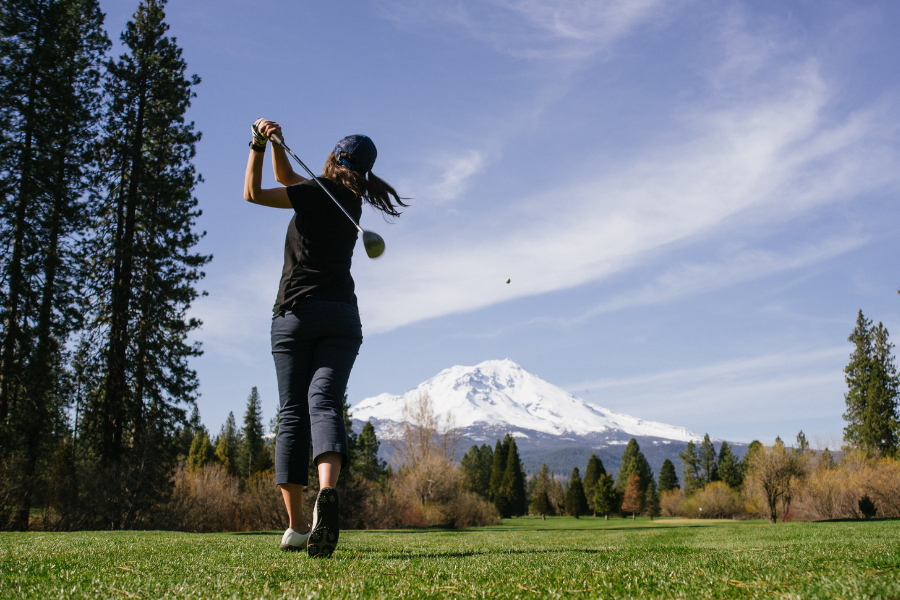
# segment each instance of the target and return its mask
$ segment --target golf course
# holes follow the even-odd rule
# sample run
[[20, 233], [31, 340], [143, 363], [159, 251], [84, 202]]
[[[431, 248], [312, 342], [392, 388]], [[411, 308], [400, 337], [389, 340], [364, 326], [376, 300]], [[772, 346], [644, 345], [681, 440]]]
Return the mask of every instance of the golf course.
[[900, 520], [885, 520], [770, 524], [760, 521], [725, 521], [670, 519], [581, 518], [559, 517], [542, 520], [533, 518], [507, 519], [500, 526], [457, 530], [343, 531], [338, 551], [329, 559], [312, 560], [303, 553], [278, 552], [279, 531], [232, 534], [193, 534], [151, 531], [51, 533], [0, 533], [0, 595], [4, 598], [499, 598], [760, 598], [900, 598]]

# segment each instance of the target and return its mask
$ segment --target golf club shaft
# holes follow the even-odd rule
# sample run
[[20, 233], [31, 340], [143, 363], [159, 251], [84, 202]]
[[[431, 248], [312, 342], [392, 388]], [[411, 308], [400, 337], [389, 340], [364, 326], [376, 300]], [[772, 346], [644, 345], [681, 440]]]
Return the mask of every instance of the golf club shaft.
[[354, 225], [360, 233], [364, 233], [364, 231], [356, 221], [324, 185], [302, 161], [294, 154], [290, 148], [286, 146], [282, 138], [276, 134], [272, 134], [270, 138], [273, 142], [278, 144], [286, 150], [309, 175], [313, 179], [315, 180], [322, 189], [335, 203]]

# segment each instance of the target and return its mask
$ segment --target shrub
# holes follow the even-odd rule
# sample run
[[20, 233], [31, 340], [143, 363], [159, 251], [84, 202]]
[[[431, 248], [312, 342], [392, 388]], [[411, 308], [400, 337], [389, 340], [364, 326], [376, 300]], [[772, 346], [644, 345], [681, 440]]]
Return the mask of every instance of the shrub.
[[876, 507], [875, 516], [886, 518], [900, 518], [900, 460], [888, 458], [878, 459], [872, 458], [859, 451], [850, 451], [837, 466], [821, 468], [810, 474], [800, 488], [795, 512], [799, 518], [812, 521], [819, 520], [859, 518], [864, 516], [859, 501], [867, 495]]
[[680, 510], [684, 500], [684, 496], [682, 490], [678, 488], [676, 488], [662, 492], [660, 495], [660, 500], [662, 516], [671, 517], [681, 516]]
[[687, 518], [708, 518], [713, 519], [732, 518], [744, 512], [739, 494], [734, 491], [722, 481], [708, 484], [690, 496], [684, 499], [679, 511], [680, 515]]

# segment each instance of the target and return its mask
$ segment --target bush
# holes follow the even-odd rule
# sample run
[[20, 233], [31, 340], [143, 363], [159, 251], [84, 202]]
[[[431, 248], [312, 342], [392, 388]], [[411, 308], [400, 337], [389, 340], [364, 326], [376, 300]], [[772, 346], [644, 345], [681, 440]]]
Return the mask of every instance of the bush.
[[861, 451], [850, 451], [837, 466], [821, 468], [810, 474], [800, 488], [795, 513], [799, 519], [812, 521], [821, 520], [862, 518], [864, 515], [860, 508], [860, 500], [867, 495], [877, 509], [874, 516], [885, 518], [900, 518], [900, 460], [887, 458], [877, 459], [868, 457]]
[[692, 495], [684, 499], [679, 512], [681, 516], [689, 518], [705, 518], [714, 519], [733, 518], [743, 512], [743, 506], [739, 495], [723, 482], [715, 482], [706, 485]]
[[684, 496], [682, 490], [678, 488], [675, 488], [671, 490], [662, 492], [660, 495], [660, 501], [662, 516], [671, 517], [681, 516], [680, 510], [684, 500]]

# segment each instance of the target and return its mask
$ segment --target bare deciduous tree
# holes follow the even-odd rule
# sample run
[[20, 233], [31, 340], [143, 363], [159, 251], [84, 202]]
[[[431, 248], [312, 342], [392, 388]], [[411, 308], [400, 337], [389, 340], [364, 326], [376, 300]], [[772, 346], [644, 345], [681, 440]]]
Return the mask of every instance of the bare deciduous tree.
[[424, 506], [428, 501], [441, 501], [452, 495], [458, 487], [460, 475], [455, 460], [461, 436], [460, 431], [453, 427], [452, 415], [448, 414], [443, 423], [434, 413], [432, 400], [427, 393], [422, 393], [413, 400], [406, 403], [403, 413], [403, 423], [400, 427], [402, 438], [395, 442], [395, 458], [399, 459], [400, 476], [405, 485], [413, 491]]
[[749, 473], [752, 484], [760, 490], [765, 498], [769, 512], [769, 520], [772, 524], [777, 522], [778, 509], [781, 503], [782, 517], [790, 507], [790, 499], [799, 479], [805, 475], [806, 466], [802, 456], [777, 441], [773, 446], [763, 446], [757, 449], [754, 454], [751, 468]]

